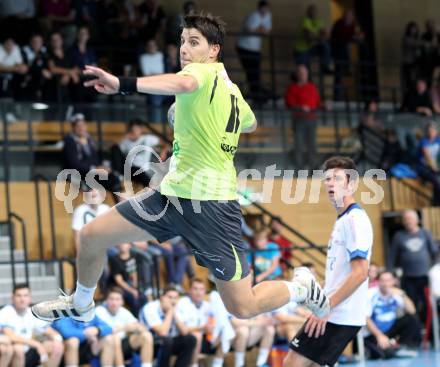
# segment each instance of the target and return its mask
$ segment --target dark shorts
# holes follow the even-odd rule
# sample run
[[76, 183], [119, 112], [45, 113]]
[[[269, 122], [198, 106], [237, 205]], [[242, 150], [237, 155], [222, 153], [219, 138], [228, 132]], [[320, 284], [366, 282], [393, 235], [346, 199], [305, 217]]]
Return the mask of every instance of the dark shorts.
[[135, 353], [139, 351], [139, 347], [138, 349], [133, 349], [130, 345], [129, 341], [129, 337], [124, 337], [121, 341], [122, 350], [124, 358], [124, 360], [127, 360], [131, 359], [133, 353]]
[[326, 325], [326, 330], [324, 334], [318, 338], [308, 336], [304, 331], [305, 323], [303, 326], [289, 344], [289, 346], [292, 350], [318, 364], [322, 366], [332, 366], [335, 364], [349, 342], [354, 339], [361, 327], [357, 326], [351, 326], [339, 325], [328, 322]]
[[249, 268], [245, 244], [242, 237], [241, 224], [242, 215], [239, 203], [235, 201], [201, 201], [165, 196], [157, 191], [150, 193], [143, 193], [117, 205], [116, 209], [126, 219], [154, 236], [160, 243], [177, 236], [182, 236], [190, 246], [198, 264], [209, 269], [216, 278], [227, 281], [234, 280], [239, 280], [249, 275]]
[[36, 349], [32, 347], [28, 349], [28, 350], [25, 354], [25, 367], [35, 367], [40, 365], [40, 356]]
[[85, 364], [89, 364], [91, 360], [95, 357], [96, 357], [92, 352], [90, 345], [86, 342], [84, 342], [80, 344], [79, 349], [79, 364], [81, 365]]

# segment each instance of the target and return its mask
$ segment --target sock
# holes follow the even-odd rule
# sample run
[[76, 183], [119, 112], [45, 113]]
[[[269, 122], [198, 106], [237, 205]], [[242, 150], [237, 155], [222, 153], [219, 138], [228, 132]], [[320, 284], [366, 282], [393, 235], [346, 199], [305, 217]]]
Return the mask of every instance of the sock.
[[243, 352], [235, 352], [235, 367], [244, 367], [245, 357], [245, 353]]
[[65, 367], [78, 367], [78, 365], [65, 365]]
[[212, 367], [222, 367], [223, 365], [224, 360], [223, 358], [215, 357], [213, 358]]
[[269, 354], [269, 349], [267, 348], [259, 348], [256, 365], [259, 366], [260, 366], [264, 365], [267, 361]]
[[118, 367], [125, 367], [124, 363], [123, 365], [117, 366]]
[[152, 362], [144, 362], [146, 363], [141, 363], [141, 367], [152, 367]]
[[94, 294], [96, 289], [96, 286], [91, 288], [87, 288], [82, 285], [77, 281], [77, 284], [75, 292], [73, 296], [73, 303], [74, 307], [77, 307], [82, 308], [86, 307], [92, 303]]
[[306, 288], [298, 283], [299, 282], [284, 281], [285, 284], [289, 291], [290, 295], [290, 301], [299, 303], [304, 302], [307, 296], [307, 288]]

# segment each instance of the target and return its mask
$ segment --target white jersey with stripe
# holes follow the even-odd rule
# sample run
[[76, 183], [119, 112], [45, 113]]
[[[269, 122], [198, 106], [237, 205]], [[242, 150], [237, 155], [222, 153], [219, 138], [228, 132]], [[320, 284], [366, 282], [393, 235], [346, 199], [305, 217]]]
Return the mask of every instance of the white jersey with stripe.
[[[325, 280], [325, 291], [327, 295], [330, 295], [338, 289], [351, 273], [351, 261], [357, 258], [361, 258], [370, 261], [373, 241], [373, 229], [369, 218], [366, 213], [358, 204], [354, 203], [349, 206], [342, 214], [338, 216], [331, 235], [328, 246]], [[368, 309], [368, 278], [347, 298], [337, 306], [331, 310], [330, 316], [328, 321], [338, 325], [357, 326], [365, 326]]]

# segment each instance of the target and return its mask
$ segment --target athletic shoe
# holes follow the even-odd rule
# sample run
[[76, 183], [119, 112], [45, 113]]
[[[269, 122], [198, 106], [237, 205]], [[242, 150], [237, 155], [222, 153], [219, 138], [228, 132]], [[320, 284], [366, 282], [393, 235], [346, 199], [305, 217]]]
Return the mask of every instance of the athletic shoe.
[[34, 316], [39, 319], [50, 322], [66, 317], [70, 317], [76, 321], [87, 322], [91, 321], [95, 315], [95, 305], [93, 301], [86, 307], [82, 308], [74, 307], [73, 302], [73, 295], [68, 296], [66, 295], [60, 295], [57, 299], [39, 303], [31, 307], [31, 311]]
[[306, 288], [307, 288], [308, 292], [307, 297], [304, 302], [300, 303], [302, 305], [307, 308], [311, 311], [318, 317], [323, 317], [327, 316], [330, 312], [330, 306], [328, 298], [314, 276], [311, 272], [307, 267], [298, 267], [294, 269], [294, 275], [293, 280], [299, 283]]

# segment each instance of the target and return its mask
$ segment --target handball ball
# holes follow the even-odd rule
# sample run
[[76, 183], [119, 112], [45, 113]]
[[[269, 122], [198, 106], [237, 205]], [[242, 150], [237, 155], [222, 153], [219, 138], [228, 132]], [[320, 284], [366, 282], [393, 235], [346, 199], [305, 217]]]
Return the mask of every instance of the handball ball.
[[170, 107], [168, 111], [167, 116], [168, 122], [171, 128], [174, 129], [175, 110], [175, 101]]

